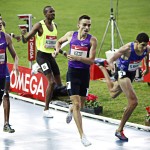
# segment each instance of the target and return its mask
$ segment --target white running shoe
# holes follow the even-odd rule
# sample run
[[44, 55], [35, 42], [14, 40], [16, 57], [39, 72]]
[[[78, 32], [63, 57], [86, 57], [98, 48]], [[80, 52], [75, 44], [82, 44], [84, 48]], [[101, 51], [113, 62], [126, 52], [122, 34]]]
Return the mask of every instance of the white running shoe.
[[44, 112], [43, 110], [43, 117], [49, 118], [53, 118], [53, 114], [52, 116], [49, 110], [45, 110]]
[[85, 135], [83, 135], [81, 141], [82, 144], [86, 147], [91, 145], [92, 143], [88, 141]]
[[33, 75], [38, 73], [38, 69], [40, 69], [40, 65], [39, 67], [38, 63], [36, 63], [32, 65], [31, 75], [32, 74]]
[[73, 113], [71, 112], [72, 104], [71, 106], [70, 104], [69, 109], [66, 119], [66, 123], [69, 124], [71, 122]]

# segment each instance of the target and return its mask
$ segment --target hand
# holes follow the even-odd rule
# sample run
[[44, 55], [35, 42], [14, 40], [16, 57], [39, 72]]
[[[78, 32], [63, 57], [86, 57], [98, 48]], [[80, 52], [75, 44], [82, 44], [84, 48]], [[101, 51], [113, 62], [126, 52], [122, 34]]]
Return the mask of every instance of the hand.
[[52, 53], [52, 55], [55, 59], [58, 54], [58, 52], [54, 51], [54, 53]]
[[21, 29], [21, 35], [25, 35], [27, 33], [27, 29]]
[[18, 41], [16, 42], [20, 42], [22, 38], [21, 36], [14, 35], [14, 38]]
[[18, 67], [14, 66], [13, 67], [13, 71], [15, 71], [18, 78], [19, 74], [19, 70]]
[[108, 63], [108, 65], [106, 67], [109, 71], [110, 69], [113, 74], [115, 72], [115, 68], [114, 64], [107, 61]]
[[149, 70], [145, 70], [142, 72], [142, 76], [144, 76], [149, 73]]
[[78, 61], [77, 56], [73, 55], [67, 55], [68, 60], [73, 61]]

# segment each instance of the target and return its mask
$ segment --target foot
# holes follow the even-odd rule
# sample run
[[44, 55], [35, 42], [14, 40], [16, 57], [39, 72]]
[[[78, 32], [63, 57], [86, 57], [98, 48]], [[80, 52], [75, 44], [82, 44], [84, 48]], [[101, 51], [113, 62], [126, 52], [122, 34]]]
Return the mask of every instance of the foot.
[[128, 138], [124, 135], [123, 131], [119, 132], [120, 131], [116, 131], [115, 134], [115, 136], [119, 138], [120, 140], [124, 141], [128, 141]]
[[95, 59], [94, 63], [99, 66], [107, 67], [108, 63], [107, 60], [103, 59]]
[[3, 131], [6, 132], [10, 133], [14, 133], [15, 131], [16, 130], [12, 129], [10, 124], [5, 124], [3, 128]]
[[53, 114], [52, 116], [49, 110], [45, 110], [44, 112], [43, 110], [43, 117], [49, 118], [53, 118]]
[[81, 139], [81, 143], [86, 147], [91, 145], [92, 143], [88, 141], [85, 135], [83, 135]]
[[72, 105], [71, 106], [70, 104], [69, 109], [66, 119], [66, 123], [69, 124], [71, 122], [72, 118], [73, 115], [71, 111]]

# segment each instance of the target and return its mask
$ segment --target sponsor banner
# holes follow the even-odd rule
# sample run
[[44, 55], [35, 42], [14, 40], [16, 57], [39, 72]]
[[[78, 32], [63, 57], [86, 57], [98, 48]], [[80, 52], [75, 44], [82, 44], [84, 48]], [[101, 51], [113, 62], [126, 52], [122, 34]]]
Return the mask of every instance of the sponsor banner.
[[48, 83], [46, 78], [43, 74], [39, 73], [35, 75], [31, 75], [31, 69], [24, 67], [19, 66], [19, 76], [17, 77], [15, 72], [13, 70], [12, 72], [13, 64], [8, 63], [8, 67], [10, 72], [10, 80], [11, 78], [10, 88], [11, 92], [14, 92], [24, 96], [33, 98], [41, 101], [45, 101], [46, 88], [47, 88]]
[[35, 47], [35, 37], [31, 38], [28, 42], [28, 60], [30, 61], [34, 61], [35, 59], [35, 52], [36, 54]]

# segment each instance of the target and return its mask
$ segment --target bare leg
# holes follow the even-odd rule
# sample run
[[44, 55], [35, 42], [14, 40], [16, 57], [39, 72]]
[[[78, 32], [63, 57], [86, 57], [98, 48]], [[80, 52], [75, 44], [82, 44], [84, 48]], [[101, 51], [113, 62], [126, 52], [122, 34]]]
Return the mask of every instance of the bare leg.
[[49, 108], [49, 104], [52, 98], [52, 96], [54, 88], [55, 82], [54, 77], [52, 73], [50, 73], [46, 75], [46, 77], [48, 81], [48, 86], [46, 92], [45, 106], [45, 109], [43, 110], [48, 110]]
[[60, 75], [56, 75], [55, 77], [55, 81], [58, 86], [61, 86], [62, 84], [61, 80]]
[[128, 100], [128, 106], [126, 108], [126, 110], [125, 110], [121, 120], [121, 122], [117, 130], [120, 131], [122, 131], [124, 127], [126, 122], [127, 122], [134, 110], [138, 104], [138, 101], [134, 90], [132, 86], [131, 82], [129, 78], [122, 78], [124, 79], [119, 79], [119, 85], [120, 85], [122, 90], [125, 94]]
[[72, 96], [70, 96], [71, 101], [72, 99], [73, 105], [73, 116], [77, 127], [80, 135], [80, 138], [82, 138], [83, 132], [82, 123], [82, 119], [80, 111], [80, 104], [81, 106], [80, 102], [81, 104], [80, 100], [80, 96], [76, 95]]
[[4, 115], [4, 124], [9, 124], [9, 120], [10, 110], [10, 102], [9, 97], [10, 83], [11, 82], [7, 81], [5, 83], [5, 93], [3, 97], [3, 101]]
[[9, 124], [9, 118], [10, 110], [10, 106], [9, 95], [7, 94], [8, 95], [4, 95], [3, 100], [4, 116], [4, 125], [7, 124]]

